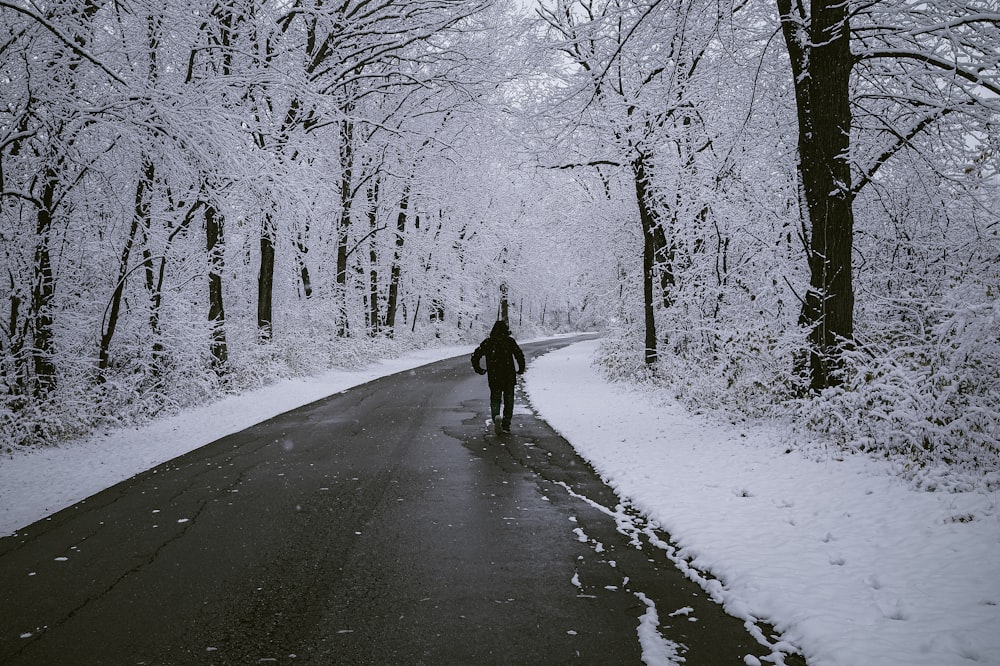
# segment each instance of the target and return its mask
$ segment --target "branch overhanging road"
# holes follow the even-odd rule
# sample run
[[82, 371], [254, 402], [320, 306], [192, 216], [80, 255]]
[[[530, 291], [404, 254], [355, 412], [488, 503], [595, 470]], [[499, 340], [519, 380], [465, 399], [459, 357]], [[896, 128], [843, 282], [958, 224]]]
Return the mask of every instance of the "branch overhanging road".
[[[643, 655], [637, 628], [649, 624], [651, 603], [659, 616], [659, 632], [690, 665], [743, 664], [745, 655], [766, 656], [771, 651], [754, 640], [742, 621], [725, 614], [649, 540], [666, 539], [621, 508], [622, 502], [548, 425], [522, 407], [514, 419], [513, 434], [497, 437], [484, 429], [489, 410], [487, 386], [463, 356], [384, 378], [299, 408], [154, 468], [0, 541], [0, 664], [639, 664]], [[529, 358], [569, 343], [563, 340], [523, 345]], [[765, 624], [750, 629], [770, 633]]]

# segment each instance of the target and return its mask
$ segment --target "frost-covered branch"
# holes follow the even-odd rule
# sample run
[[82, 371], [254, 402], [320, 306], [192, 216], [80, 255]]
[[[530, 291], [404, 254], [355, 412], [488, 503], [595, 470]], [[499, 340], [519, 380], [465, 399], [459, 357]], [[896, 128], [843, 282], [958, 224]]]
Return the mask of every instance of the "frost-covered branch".
[[[856, 54], [857, 61], [884, 59], [901, 60], [911, 60], [924, 63], [940, 70], [950, 73], [990, 92], [995, 95], [1000, 96], [1000, 84], [995, 83], [991, 78], [987, 78], [966, 67], [961, 66], [957, 63], [940, 58], [932, 54], [905, 49], [877, 49]], [[995, 71], [994, 77], [998, 75]]]
[[73, 39], [66, 37], [61, 30], [45, 18], [29, 9], [10, 2], [6, 0], [0, 0], [0, 9], [8, 9], [19, 13], [29, 18], [43, 27], [53, 35], [64, 45], [80, 57], [90, 62], [99, 68], [115, 82], [127, 87], [128, 83], [118, 74], [111, 69]]

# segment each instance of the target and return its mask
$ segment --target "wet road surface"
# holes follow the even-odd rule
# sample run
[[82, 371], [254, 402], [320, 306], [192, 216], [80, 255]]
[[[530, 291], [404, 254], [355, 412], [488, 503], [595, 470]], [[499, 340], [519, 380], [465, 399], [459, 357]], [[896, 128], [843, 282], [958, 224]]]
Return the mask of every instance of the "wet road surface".
[[[489, 411], [487, 386], [463, 356], [385, 378], [303, 407], [163, 464], [0, 541], [0, 664], [641, 664], [640, 628], [657, 611], [661, 633], [688, 665], [744, 664], [747, 654], [762, 658], [771, 652], [684, 576], [649, 539], [668, 537], [644, 526], [559, 436], [525, 407], [518, 408], [511, 435], [497, 437], [484, 428]], [[566, 340], [523, 345], [528, 357], [566, 344]]]

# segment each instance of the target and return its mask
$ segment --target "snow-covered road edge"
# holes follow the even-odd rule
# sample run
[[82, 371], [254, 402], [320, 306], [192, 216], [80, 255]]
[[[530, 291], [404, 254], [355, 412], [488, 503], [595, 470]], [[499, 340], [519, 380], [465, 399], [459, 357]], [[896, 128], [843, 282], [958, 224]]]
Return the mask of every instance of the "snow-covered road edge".
[[598, 342], [587, 342], [555, 351], [533, 362], [526, 383], [532, 406], [587, 459], [620, 495], [672, 535], [680, 559], [695, 571], [711, 572], [710, 591], [733, 615], [759, 617], [773, 624], [786, 640], [802, 648], [811, 664], [818, 666], [870, 664], [930, 665], [1000, 664], [1000, 523], [996, 498], [980, 493], [933, 493], [914, 491], [894, 475], [890, 466], [863, 456], [834, 455], [819, 463], [788, 451], [772, 430], [721, 424], [690, 414], [663, 395], [606, 382], [591, 365]]

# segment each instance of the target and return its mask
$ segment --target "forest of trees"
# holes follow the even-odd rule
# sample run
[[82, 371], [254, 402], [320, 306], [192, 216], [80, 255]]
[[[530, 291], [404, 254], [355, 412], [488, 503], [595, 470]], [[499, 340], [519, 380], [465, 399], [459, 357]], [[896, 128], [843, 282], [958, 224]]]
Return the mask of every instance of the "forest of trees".
[[230, 392], [437, 342], [475, 340], [501, 315], [520, 333], [599, 327], [608, 332], [600, 361], [615, 377], [664, 385], [694, 409], [724, 410], [731, 418], [788, 415], [810, 436], [897, 456], [918, 466], [934, 461], [995, 474], [1000, 446], [1000, 10], [988, 0], [860, 3], [776, 0], [294, 0], [283, 2], [244, 0], [0, 0], [0, 438], [11, 445], [54, 442], [110, 425], [133, 424]]

